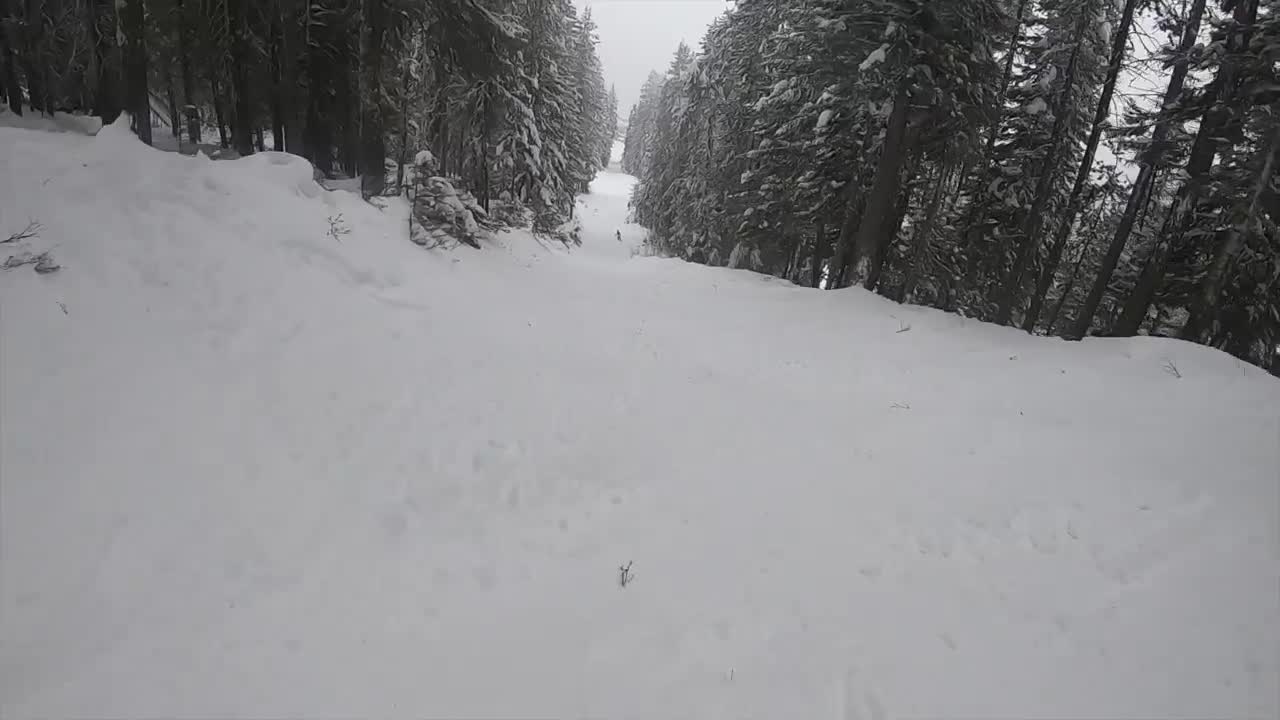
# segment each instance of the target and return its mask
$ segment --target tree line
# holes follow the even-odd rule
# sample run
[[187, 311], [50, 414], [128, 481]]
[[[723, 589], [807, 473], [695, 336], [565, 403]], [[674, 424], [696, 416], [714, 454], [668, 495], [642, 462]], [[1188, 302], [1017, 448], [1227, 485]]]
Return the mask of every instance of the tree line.
[[139, 138], [151, 144], [153, 109], [168, 117], [169, 132], [194, 144], [213, 134], [219, 145], [245, 155], [270, 147], [305, 157], [324, 175], [359, 177], [366, 196], [383, 193], [424, 149], [437, 171], [462, 183], [486, 208], [496, 198], [530, 209], [538, 227], [552, 227], [572, 213], [573, 199], [608, 159], [617, 122], [616, 97], [604, 82], [590, 12], [578, 14], [569, 0], [0, 0], [0, 99], [14, 112], [90, 112], [109, 124], [126, 111]]
[[[631, 203], [636, 221], [648, 227], [654, 251], [708, 264], [750, 268], [818, 287], [836, 288], [857, 284], [891, 298], [1065, 338], [1146, 333], [1179, 337], [1223, 349], [1236, 356], [1280, 372], [1280, 248], [1277, 156], [1280, 151], [1279, 0], [814, 0], [740, 0], [707, 31], [700, 54], [682, 45], [664, 74], [652, 73], [628, 119], [623, 169], [639, 178]], [[1142, 102], [1124, 87], [1135, 72], [1156, 76], [1163, 85], [1155, 102]], [[1150, 42], [1151, 31], [1164, 38], [1149, 58], [1136, 58], [1135, 42]]]

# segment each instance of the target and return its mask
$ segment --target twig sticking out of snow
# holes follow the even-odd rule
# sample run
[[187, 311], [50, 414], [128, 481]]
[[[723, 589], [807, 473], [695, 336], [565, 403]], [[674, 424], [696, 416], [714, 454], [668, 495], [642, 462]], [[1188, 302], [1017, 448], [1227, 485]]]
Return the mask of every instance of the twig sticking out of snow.
[[620, 586], [624, 588], [634, 579], [634, 575], [631, 572], [632, 561], [630, 561], [624, 566], [620, 566], [619, 569], [620, 576], [619, 577]]
[[1170, 360], [1165, 362], [1164, 368], [1165, 372], [1172, 375], [1176, 378], [1181, 378], [1182, 376], [1180, 372], [1174, 363]]
[[335, 241], [341, 242], [341, 237], [350, 234], [351, 230], [345, 224], [342, 213], [335, 215], [328, 216], [328, 222], [330, 227], [329, 234]]
[[0, 244], [9, 244], [37, 237], [42, 227], [37, 221], [30, 221], [22, 231], [9, 235], [5, 240], [0, 240]]
[[894, 332], [898, 334], [909, 331], [912, 329], [911, 325], [900, 322], [900, 329]]

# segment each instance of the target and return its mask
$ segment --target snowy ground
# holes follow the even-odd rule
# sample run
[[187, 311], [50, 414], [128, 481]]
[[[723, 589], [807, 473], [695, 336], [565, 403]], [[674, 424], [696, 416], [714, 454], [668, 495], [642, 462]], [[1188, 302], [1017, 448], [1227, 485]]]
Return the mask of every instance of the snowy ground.
[[[219, 162], [144, 149], [115, 126], [95, 138], [0, 127], [0, 239], [34, 219], [44, 230], [26, 249], [51, 252], [63, 270], [39, 276], [28, 266], [0, 273], [0, 717], [665, 717], [670, 718], [1275, 717], [1280, 714], [1280, 381], [1203, 346], [1149, 339], [1060, 342], [886, 301], [858, 290], [818, 292], [749, 273], [631, 255], [643, 231], [624, 222], [630, 177], [607, 172], [580, 205], [585, 246], [568, 254], [513, 233], [482, 251], [426, 252], [406, 241], [403, 206], [378, 210], [345, 193], [320, 191], [304, 163], [277, 153]], [[341, 215], [351, 234], [331, 238], [329, 219]], [[620, 588], [618, 566], [630, 563], [633, 580]]]

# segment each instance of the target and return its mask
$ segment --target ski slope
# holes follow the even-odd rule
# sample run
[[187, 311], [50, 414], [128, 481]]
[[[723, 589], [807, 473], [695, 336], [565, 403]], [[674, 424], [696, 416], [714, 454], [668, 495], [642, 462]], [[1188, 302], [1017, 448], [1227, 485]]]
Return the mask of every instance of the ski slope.
[[[0, 717], [545, 717], [776, 718], [1277, 717], [1280, 713], [1280, 381], [1212, 349], [1163, 339], [1112, 339], [1065, 343], [888, 301], [857, 289], [823, 293], [755, 274], [632, 255], [644, 231], [624, 222], [631, 178], [605, 171], [579, 205], [585, 244], [569, 253], [513, 232], [479, 250], [425, 251], [406, 241], [404, 204], [377, 208], [316, 186], [304, 161], [274, 153], [218, 162], [147, 149], [115, 125], [93, 137], [0, 127], [0, 238], [36, 219], [44, 228], [28, 249], [50, 252], [63, 269], [39, 276], [28, 266], [0, 273]], [[352, 231], [331, 237], [331, 217]]]

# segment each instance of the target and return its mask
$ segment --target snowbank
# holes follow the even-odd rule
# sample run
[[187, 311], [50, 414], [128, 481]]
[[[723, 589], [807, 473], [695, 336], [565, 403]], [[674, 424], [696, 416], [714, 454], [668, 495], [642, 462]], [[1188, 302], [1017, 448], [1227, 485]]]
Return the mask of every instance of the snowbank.
[[[1062, 343], [883, 300], [860, 291], [816, 292], [750, 273], [631, 256], [643, 230], [623, 223], [630, 178], [607, 172], [579, 207], [583, 247], [542, 249], [528, 234], [506, 235], [497, 252], [428, 252], [407, 242], [404, 204], [380, 209], [315, 185], [304, 162], [275, 153], [219, 162], [148, 150], [113, 126], [92, 137], [0, 128], [0, 237], [34, 219], [44, 226], [32, 249], [51, 252], [64, 267], [45, 276], [21, 268], [0, 277], [0, 717], [301, 717], [1277, 717], [1280, 704], [1280, 382], [1223, 354], [1190, 344], [1146, 339]], [[632, 582], [620, 588], [617, 568], [631, 562]]]

